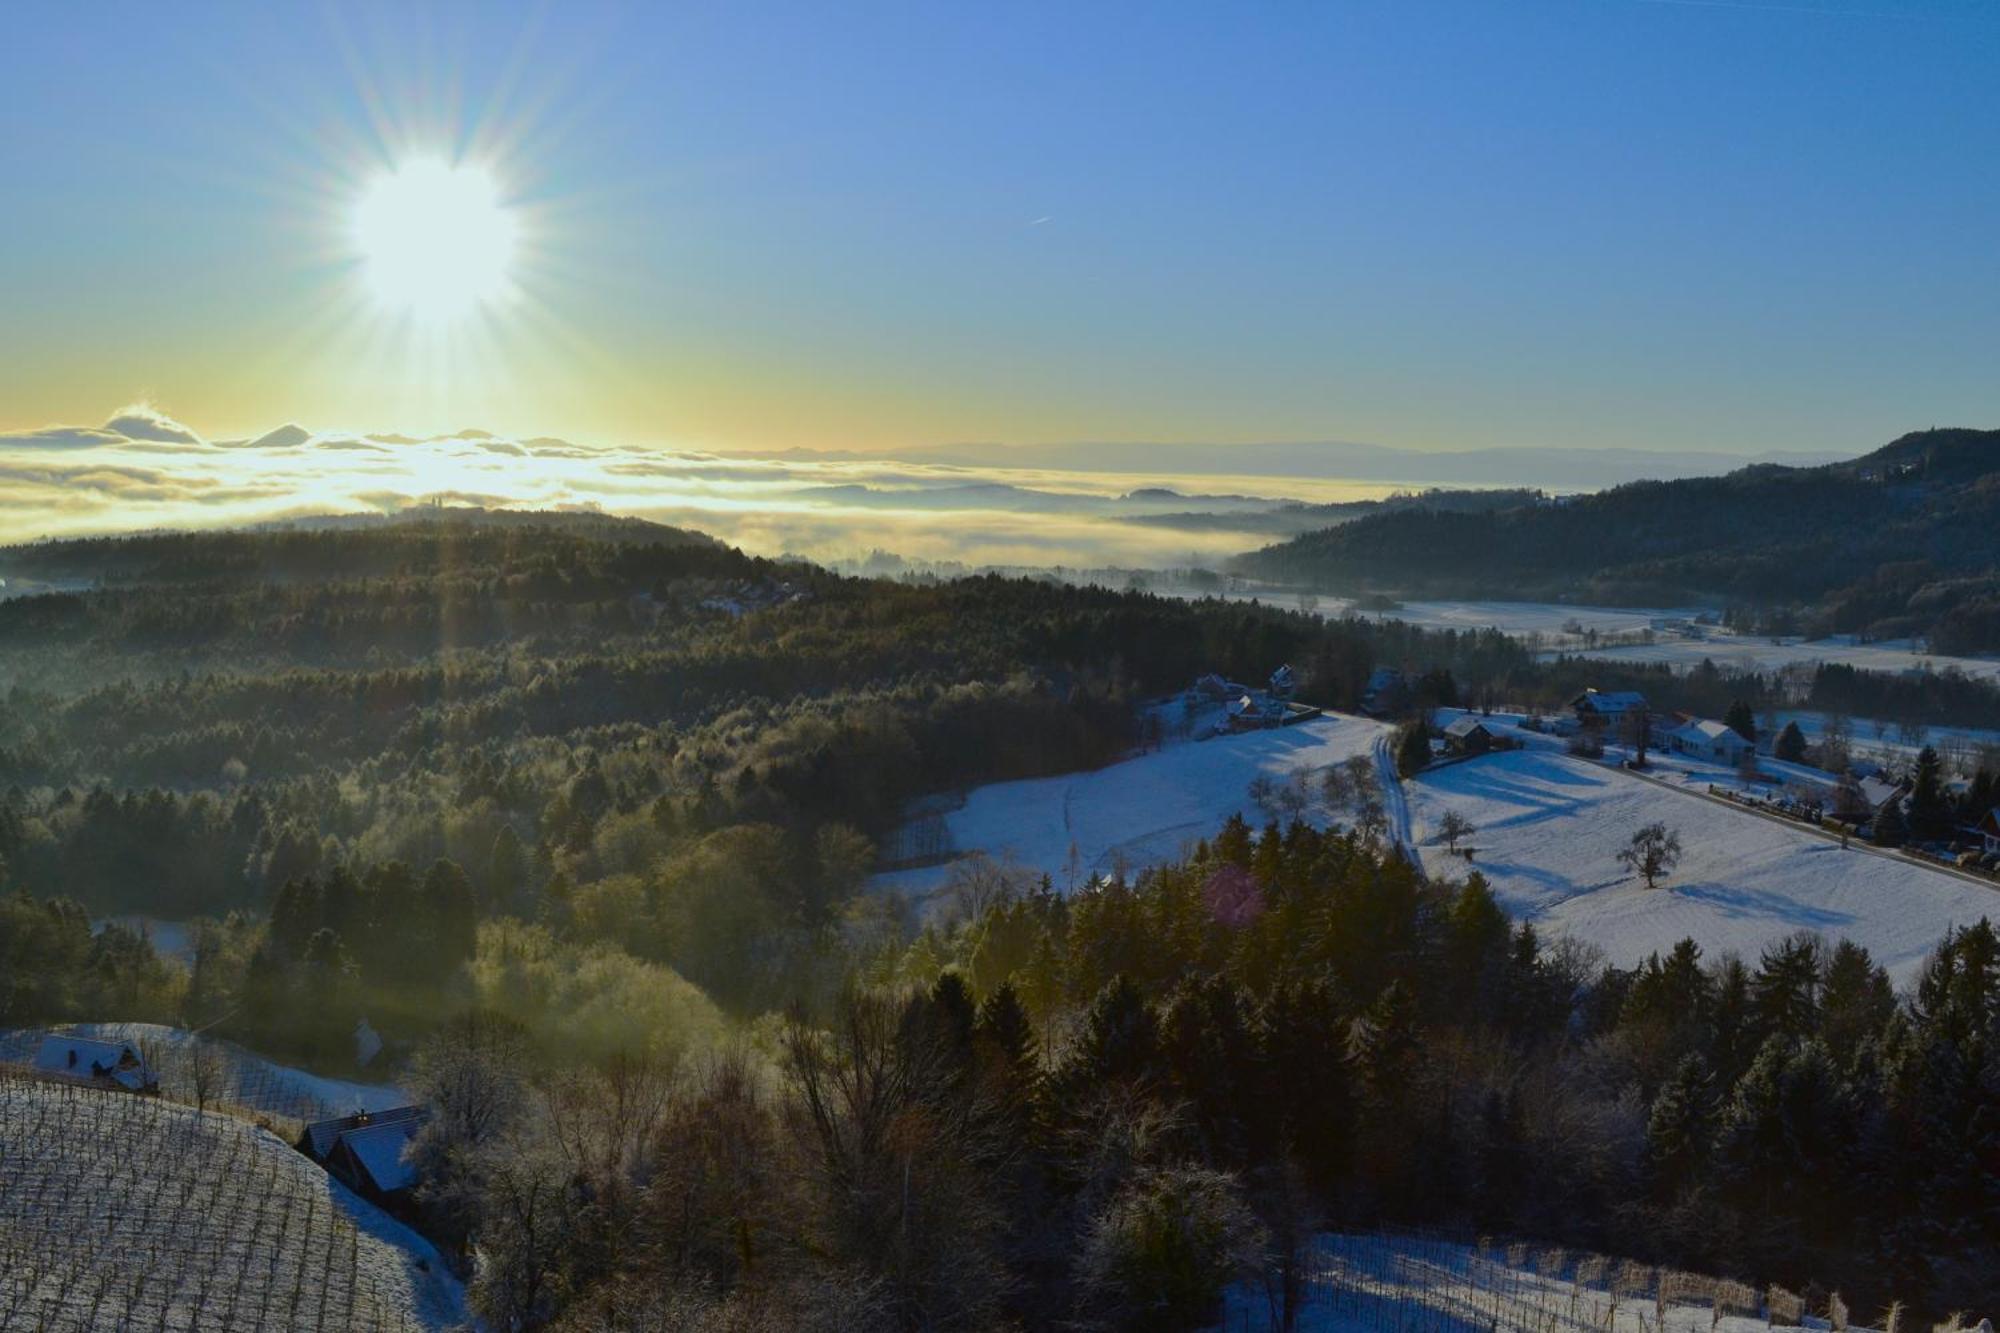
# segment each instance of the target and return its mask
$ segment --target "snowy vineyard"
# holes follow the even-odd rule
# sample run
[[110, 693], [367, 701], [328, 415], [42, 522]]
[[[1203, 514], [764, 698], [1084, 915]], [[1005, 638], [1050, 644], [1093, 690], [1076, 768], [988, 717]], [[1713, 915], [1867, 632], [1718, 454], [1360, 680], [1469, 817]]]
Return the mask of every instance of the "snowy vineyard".
[[396, 1243], [401, 1227], [349, 1195], [306, 1159], [269, 1134], [241, 1121], [156, 1099], [0, 1076], [0, 1328], [162, 1330], [394, 1330], [435, 1327], [454, 1314], [455, 1287], [432, 1256], [422, 1260]]
[[[1485, 1333], [1496, 1329], [1533, 1333], [1750, 1333], [1778, 1327], [1848, 1328], [1847, 1313], [1831, 1296], [1825, 1308], [1807, 1311], [1803, 1298], [1779, 1288], [1759, 1290], [1740, 1283], [1569, 1250], [1518, 1245], [1467, 1245], [1429, 1237], [1402, 1235], [1323, 1235], [1314, 1240], [1299, 1333]], [[1277, 1327], [1269, 1297], [1259, 1288], [1235, 1289], [1221, 1333]]]

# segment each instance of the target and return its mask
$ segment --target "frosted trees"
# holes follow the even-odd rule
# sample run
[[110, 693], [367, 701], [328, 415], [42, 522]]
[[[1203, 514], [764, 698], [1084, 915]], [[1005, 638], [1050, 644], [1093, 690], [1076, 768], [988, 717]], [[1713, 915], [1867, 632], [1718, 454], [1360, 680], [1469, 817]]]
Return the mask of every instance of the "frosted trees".
[[1654, 823], [1643, 827], [1633, 834], [1630, 844], [1617, 854], [1618, 861], [1643, 879], [1647, 889], [1655, 888], [1659, 879], [1673, 869], [1680, 859], [1682, 850], [1677, 831], [1668, 829], [1663, 823]]

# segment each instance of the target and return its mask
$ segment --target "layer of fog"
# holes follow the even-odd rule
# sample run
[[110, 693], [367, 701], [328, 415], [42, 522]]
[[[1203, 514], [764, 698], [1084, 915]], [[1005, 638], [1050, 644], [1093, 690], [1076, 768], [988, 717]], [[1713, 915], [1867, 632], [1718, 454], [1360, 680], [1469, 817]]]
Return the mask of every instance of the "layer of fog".
[[[1345, 516], [1325, 507], [1386, 496], [1402, 486], [1431, 483], [1541, 485], [1564, 491], [1602, 483], [1608, 450], [1528, 462], [1525, 451], [1429, 456], [1357, 446], [1188, 446], [954, 447], [898, 458], [787, 452], [765, 456], [597, 445], [550, 438], [508, 438], [477, 430], [428, 438], [283, 426], [252, 440], [215, 440], [148, 407], [124, 407], [100, 427], [60, 427], [0, 434], [0, 538], [11, 541], [165, 528], [230, 526], [325, 514], [390, 513], [428, 502], [507, 508], [596, 509], [697, 528], [756, 553], [852, 563], [877, 550], [947, 567], [1068, 565], [1155, 568], [1206, 564]], [[1629, 455], [1622, 481], [1659, 462], [1653, 455]]]

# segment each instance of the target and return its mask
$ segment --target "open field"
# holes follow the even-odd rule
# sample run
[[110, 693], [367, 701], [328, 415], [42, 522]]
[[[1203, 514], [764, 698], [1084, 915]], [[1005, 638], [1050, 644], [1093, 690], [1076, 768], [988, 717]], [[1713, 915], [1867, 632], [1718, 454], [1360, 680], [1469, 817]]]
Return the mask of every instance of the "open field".
[[[1560, 1248], [1519, 1245], [1472, 1245], [1418, 1236], [1326, 1234], [1313, 1238], [1298, 1333], [1484, 1333], [1497, 1329], [1530, 1329], [1545, 1333], [1759, 1333], [1771, 1328], [1829, 1327], [1823, 1311], [1804, 1311], [1796, 1296], [1781, 1289], [1756, 1290], [1743, 1284]], [[1241, 1285], [1230, 1292], [1225, 1317], [1215, 1333], [1258, 1333], [1278, 1327], [1267, 1293]], [[1858, 1321], [1847, 1323], [1854, 1333], [1868, 1333]]]
[[1951, 657], [1920, 652], [1908, 641], [1855, 642], [1844, 637], [1812, 640], [1718, 633], [1702, 639], [1661, 638], [1652, 643], [1625, 644], [1587, 649], [1566, 648], [1561, 651], [1602, 660], [1669, 664], [1679, 668], [1691, 668], [1708, 659], [1721, 668], [1776, 673], [1790, 666], [1839, 664], [1876, 672], [1897, 673], [1917, 669], [1940, 671], [1953, 667], [1971, 676], [2000, 680], [2000, 658]]
[[[1468, 862], [1429, 840], [1446, 810], [1456, 810], [1475, 825], [1473, 862], [1510, 912], [1548, 934], [1569, 934], [1602, 948], [1612, 963], [1628, 967], [1688, 936], [1710, 955], [1732, 950], [1752, 961], [1765, 945], [1804, 928], [1862, 943], [1900, 984], [1909, 981], [1949, 927], [2000, 916], [2000, 891], [1861, 845], [1846, 847], [1807, 829], [1783, 824], [1616, 770], [1542, 749], [1505, 752], [1434, 770], [1407, 784], [1425, 864], [1432, 876], [1463, 877]], [[1615, 858], [1636, 830], [1655, 821], [1677, 830], [1686, 855], [1658, 889], [1649, 890]]]
[[[1213, 835], [1232, 812], [1259, 819], [1246, 794], [1250, 783], [1260, 772], [1280, 780], [1299, 768], [1319, 770], [1355, 756], [1371, 755], [1389, 728], [1364, 718], [1329, 715], [1284, 728], [1192, 741], [1170, 741], [1162, 749], [1090, 772], [988, 785], [972, 790], [961, 807], [942, 814], [949, 850], [960, 857], [977, 851], [1036, 875], [1047, 873], [1061, 890], [1122, 865], [1134, 870], [1175, 860], [1197, 840]], [[949, 862], [877, 875], [876, 887], [922, 898], [944, 885], [953, 873]]]
[[462, 1291], [429, 1243], [352, 1193], [273, 1135], [234, 1118], [149, 1098], [10, 1077], [0, 1080], [0, 1328], [172, 1330], [396, 1330], [441, 1328], [464, 1321]]

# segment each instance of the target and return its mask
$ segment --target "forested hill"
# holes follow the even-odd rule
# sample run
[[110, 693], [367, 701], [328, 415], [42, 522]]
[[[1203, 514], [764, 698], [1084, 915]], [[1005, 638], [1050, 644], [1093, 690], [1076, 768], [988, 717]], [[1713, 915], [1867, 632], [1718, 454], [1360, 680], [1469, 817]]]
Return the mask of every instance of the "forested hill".
[[435, 573], [545, 560], [566, 564], [590, 547], [650, 549], [657, 553], [701, 551], [715, 552], [714, 568], [743, 567], [744, 560], [704, 533], [594, 512], [511, 511], [464, 508], [415, 511], [399, 515], [332, 516], [243, 530], [174, 532], [35, 542], [0, 548], [0, 580], [55, 584], [182, 583], [207, 580], [307, 580]]
[[1912, 433], [1858, 460], [1807, 468], [1755, 466], [1721, 477], [1630, 484], [1568, 500], [1483, 513], [1415, 509], [1374, 515], [1242, 556], [1238, 568], [1258, 577], [1342, 592], [1573, 599], [1639, 605], [1718, 600], [1791, 616], [1808, 632], [1865, 632], [1877, 635], [1930, 634], [1939, 652], [2000, 649], [2000, 431], [1944, 429]]
[[0, 682], [68, 688], [108, 680], [143, 680], [190, 670], [254, 671], [309, 666], [381, 665], [421, 660], [442, 650], [479, 648], [511, 641], [594, 642], [664, 613], [667, 607], [744, 593], [770, 598], [781, 583], [797, 594], [821, 573], [808, 567], [752, 558], [701, 533], [608, 516], [449, 511], [359, 526], [304, 525], [279, 530], [169, 533], [0, 547], [0, 575], [12, 595], [0, 601], [0, 652], [17, 652]]

